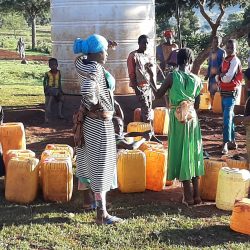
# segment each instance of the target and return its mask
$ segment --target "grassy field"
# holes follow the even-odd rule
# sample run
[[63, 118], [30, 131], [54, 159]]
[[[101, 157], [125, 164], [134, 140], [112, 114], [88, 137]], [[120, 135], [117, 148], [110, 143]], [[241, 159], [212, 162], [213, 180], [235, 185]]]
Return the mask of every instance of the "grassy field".
[[[149, 202], [149, 196], [152, 196], [152, 192], [137, 194], [119, 194], [118, 191], [113, 192], [107, 199], [112, 202], [109, 211], [126, 219], [126, 223], [116, 226], [97, 226], [94, 222], [95, 212], [84, 212], [81, 208], [81, 196], [80, 192], [75, 190], [73, 198], [70, 203], [47, 203], [43, 201], [41, 197], [32, 204], [28, 205], [18, 205], [7, 202], [1, 196], [0, 201], [0, 219], [1, 223], [0, 240], [0, 249], [118, 249], [234, 249], [250, 249], [249, 237], [233, 232], [229, 229], [229, 212], [223, 212], [215, 209], [211, 209], [214, 205], [199, 207], [201, 208], [187, 208], [178, 203], [161, 200]], [[159, 195], [155, 192], [156, 200]]]
[[[250, 236], [243, 235], [230, 230], [229, 225], [231, 212], [227, 212], [216, 209], [214, 203], [206, 203], [199, 207], [188, 208], [180, 203], [167, 198], [170, 191], [154, 192], [147, 191], [143, 193], [133, 194], [122, 194], [117, 191], [113, 191], [108, 195], [109, 209], [110, 213], [126, 219], [126, 223], [116, 226], [97, 226], [94, 222], [95, 212], [86, 212], [81, 208], [82, 204], [81, 192], [76, 189], [76, 180], [72, 200], [68, 203], [50, 203], [43, 201], [41, 190], [37, 199], [31, 204], [18, 205], [4, 200], [4, 181], [0, 177], [0, 249], [56, 249], [61, 250], [76, 249], [176, 249], [250, 249]], [[42, 83], [43, 75], [48, 69], [47, 65], [36, 62], [30, 62], [26, 65], [20, 64], [20, 61], [0, 61], [0, 101], [2, 106], [14, 106], [37, 105], [44, 102]], [[173, 188], [172, 197], [179, 195]]]
[[[16, 49], [18, 38], [23, 37], [25, 43], [27, 54], [28, 55], [33, 53], [28, 53], [31, 48], [31, 39], [32, 41], [31, 32], [31, 27], [24, 28], [26, 29], [16, 31], [16, 36], [14, 35], [14, 31], [9, 29], [0, 28], [0, 47], [5, 49], [12, 50], [12, 51]], [[37, 25], [37, 37], [36, 35], [37, 41], [37, 49], [36, 54], [48, 54], [51, 50], [51, 35], [50, 31], [51, 29], [50, 25], [45, 26], [41, 26]]]
[[3, 106], [17, 106], [34, 105], [44, 103], [43, 84], [43, 77], [45, 72], [48, 71], [48, 66], [43, 63], [30, 61], [28, 64], [21, 64], [19, 60], [17, 61], [0, 61], [0, 104]]

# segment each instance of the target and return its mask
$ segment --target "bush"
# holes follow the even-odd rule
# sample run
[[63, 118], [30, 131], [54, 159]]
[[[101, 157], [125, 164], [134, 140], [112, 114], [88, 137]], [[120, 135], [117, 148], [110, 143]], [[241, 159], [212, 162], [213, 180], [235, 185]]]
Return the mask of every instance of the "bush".
[[52, 43], [44, 40], [38, 40], [37, 43], [37, 45], [35, 49], [33, 50], [32, 50], [31, 45], [26, 46], [26, 48], [30, 50], [43, 53], [48, 54], [50, 54], [52, 50]]
[[18, 40], [12, 36], [11, 37], [7, 36], [1, 36], [0, 39], [0, 47], [2, 48], [9, 49], [13, 50], [16, 49], [17, 45], [17, 42]]

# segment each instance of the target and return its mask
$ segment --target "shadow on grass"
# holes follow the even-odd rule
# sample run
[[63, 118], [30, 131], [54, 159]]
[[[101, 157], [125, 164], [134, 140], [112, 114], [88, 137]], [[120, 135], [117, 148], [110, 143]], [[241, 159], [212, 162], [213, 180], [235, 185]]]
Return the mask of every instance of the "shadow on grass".
[[[30, 223], [41, 224], [48, 224], [69, 223], [73, 221], [69, 217], [69, 213], [82, 213], [86, 212], [81, 208], [83, 203], [82, 199], [82, 195], [81, 191], [78, 191], [75, 183], [72, 197], [70, 202], [64, 202], [66, 203], [58, 202], [48, 202], [44, 201], [41, 188], [38, 193], [36, 200], [29, 204], [20, 204], [7, 201], [4, 197], [4, 182], [3, 178], [0, 178], [0, 227], [14, 225], [29, 225]], [[56, 216], [56, 214], [60, 214], [60, 216]], [[42, 218], [34, 218], [37, 216]], [[55, 214], [51, 217], [50, 214]]]
[[[159, 192], [155, 192], [147, 190], [142, 193], [136, 193], [124, 194], [117, 190], [113, 190], [108, 193], [107, 200], [109, 204], [109, 211], [118, 215], [124, 218], [147, 216], [160, 216], [164, 214], [173, 215], [180, 214], [193, 219], [200, 218], [210, 218], [213, 216], [219, 217], [232, 214], [230, 212], [217, 209], [214, 202], [206, 202], [203, 204], [196, 206], [187, 207], [181, 203], [182, 195], [182, 188], [178, 187], [169, 187], [163, 191]], [[24, 217], [32, 217], [36, 214], [57, 213], [81, 213], [85, 211], [82, 208], [83, 200], [81, 191], [77, 190], [77, 181], [75, 176], [74, 178], [74, 186], [72, 198], [70, 202], [64, 203], [47, 202], [43, 200], [42, 190], [39, 190], [38, 195], [36, 200], [30, 204], [26, 205], [20, 205], [9, 202], [4, 198], [4, 184], [3, 179], [0, 179], [0, 214], [3, 220], [18, 219], [18, 216]], [[17, 216], [13, 217], [15, 213]], [[17, 212], [10, 212], [15, 211]]]
[[[172, 188], [168, 187], [165, 191], [157, 192], [148, 191], [141, 193], [122, 194], [117, 189], [108, 193], [108, 203], [110, 203], [108, 210], [111, 214], [114, 214], [126, 219], [145, 217], [149, 220], [154, 216], [158, 217], [165, 215], [169, 226], [160, 230], [162, 231], [152, 232], [149, 236], [151, 240], [174, 245], [179, 245], [195, 247], [204, 247], [215, 246], [228, 243], [244, 243], [250, 240], [249, 236], [236, 233], [230, 230], [229, 225], [224, 225], [226, 220], [220, 221], [220, 217], [230, 215], [231, 212], [220, 210], [216, 208], [214, 203], [205, 203], [199, 206], [194, 206], [189, 208], [180, 203], [181, 197], [181, 188], [177, 186]], [[64, 223], [69, 224], [75, 223], [74, 219], [70, 218], [69, 213], [77, 214], [86, 213], [82, 208], [82, 192], [77, 190], [76, 180], [74, 180], [74, 189], [71, 201], [67, 203], [51, 203], [43, 201], [41, 189], [37, 198], [33, 203], [26, 205], [20, 205], [9, 202], [4, 199], [3, 182], [1, 178], [0, 183], [0, 230], [3, 226], [41, 224], [41, 225], [52, 224], [60, 224]], [[182, 216], [192, 219], [202, 219], [205, 223], [203, 228], [202, 222], [193, 228], [190, 228], [190, 221], [178, 216]], [[175, 228], [170, 228], [173, 221]], [[213, 220], [211, 220], [212, 217], [217, 217]], [[177, 227], [180, 222], [180, 228]], [[177, 217], [177, 221], [173, 219]], [[90, 224], [88, 221], [86, 224]]]
[[233, 231], [228, 226], [222, 225], [213, 225], [202, 228], [189, 229], [171, 229], [160, 232], [157, 234], [151, 234], [151, 238], [157, 238], [161, 242], [165, 242], [169, 244], [196, 247], [210, 247], [220, 245], [220, 246], [227, 243], [246, 243], [250, 242], [250, 237]]
[[229, 211], [225, 211], [217, 209], [214, 202], [204, 202], [203, 204], [194, 206], [187, 207], [181, 203], [182, 197], [182, 191], [180, 187], [176, 187], [170, 188], [160, 192], [147, 191], [143, 193], [139, 193], [123, 194], [116, 190], [112, 191], [108, 196], [108, 201], [112, 202], [111, 210], [119, 211], [119, 215], [125, 218], [129, 218], [132, 214], [133, 217], [142, 216], [149, 216], [154, 215], [159, 216], [163, 214], [174, 215], [178, 214], [183, 215], [192, 219], [206, 218], [210, 218], [214, 216], [218, 217], [230, 215], [232, 213]]

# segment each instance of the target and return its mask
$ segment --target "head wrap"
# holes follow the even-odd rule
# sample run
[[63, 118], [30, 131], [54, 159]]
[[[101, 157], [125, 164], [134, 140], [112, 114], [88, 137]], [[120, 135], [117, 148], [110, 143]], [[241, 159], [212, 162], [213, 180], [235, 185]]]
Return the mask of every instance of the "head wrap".
[[94, 53], [98, 53], [104, 51], [108, 49], [108, 41], [103, 36], [95, 34], [91, 35], [85, 40], [80, 38], [78, 38], [74, 41], [73, 50], [75, 54], [81, 53], [85, 54]]
[[164, 37], [171, 38], [174, 34], [172, 30], [168, 29], [164, 31]]

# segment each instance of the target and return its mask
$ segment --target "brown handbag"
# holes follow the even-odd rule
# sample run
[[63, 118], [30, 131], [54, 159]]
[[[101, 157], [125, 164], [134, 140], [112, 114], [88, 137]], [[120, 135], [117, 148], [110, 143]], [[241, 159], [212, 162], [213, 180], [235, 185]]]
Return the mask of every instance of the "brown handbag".
[[178, 121], [182, 123], [186, 123], [191, 120], [192, 120], [194, 116], [193, 115], [194, 109], [193, 102], [187, 101], [182, 101], [179, 106], [177, 106], [174, 114]]
[[74, 135], [74, 139], [75, 147], [83, 147], [84, 143], [85, 144], [84, 140], [83, 127], [83, 122], [86, 115], [86, 110], [81, 104], [79, 108], [73, 115], [73, 128], [72, 128]]

